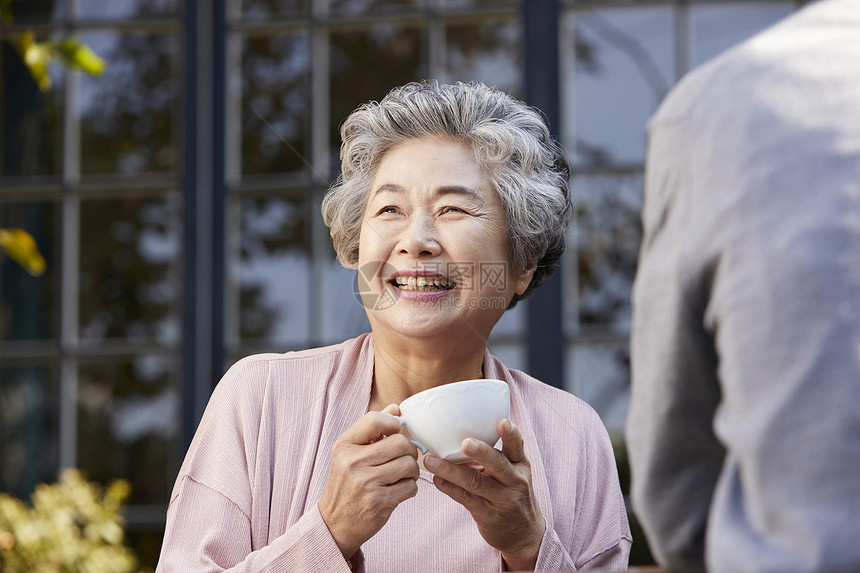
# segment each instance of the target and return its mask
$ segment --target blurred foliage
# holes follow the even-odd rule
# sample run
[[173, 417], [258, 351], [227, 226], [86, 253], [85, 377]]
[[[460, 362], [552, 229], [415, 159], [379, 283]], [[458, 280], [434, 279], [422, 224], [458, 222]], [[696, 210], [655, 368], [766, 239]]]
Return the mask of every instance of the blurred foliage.
[[[88, 32], [86, 39], [103, 50], [110, 66], [97, 82], [85, 77], [81, 89], [89, 95], [81, 101], [81, 147], [87, 151], [81, 155], [81, 175], [101, 175], [170, 174], [178, 167], [177, 132], [177, 111], [180, 92], [179, 65], [181, 58], [179, 38], [171, 34], [142, 31], [121, 32], [115, 31]], [[141, 0], [140, 9], [144, 14], [155, 10], [158, 2], [154, 0]]]
[[107, 338], [139, 338], [150, 337], [168, 341], [175, 328], [175, 305], [180, 293], [176, 265], [171, 263], [179, 248], [176, 224], [176, 202], [157, 197], [147, 198], [130, 197], [81, 201], [80, 300], [79, 320], [81, 337], [90, 340], [101, 340]]
[[582, 324], [612, 325], [624, 332], [629, 328], [631, 309], [630, 297], [636, 268], [642, 233], [640, 216], [642, 201], [642, 176], [594, 176], [575, 179], [573, 185], [577, 193], [576, 216], [577, 249], [574, 254], [577, 258], [574, 264], [578, 272], [578, 288], [579, 318]]
[[[243, 64], [241, 68], [242, 90], [242, 174], [276, 173], [302, 170], [308, 165], [310, 120], [308, 111], [311, 106], [311, 37], [307, 34], [284, 34], [271, 37], [248, 37], [243, 39]], [[326, 184], [329, 173], [319, 174], [320, 184]]]
[[33, 495], [30, 506], [11, 496], [0, 494], [0, 569], [6, 573], [122, 573], [138, 571], [137, 558], [132, 550], [123, 545], [124, 533], [120, 507], [130, 493], [130, 484], [123, 480], [115, 480], [105, 490], [85, 480], [78, 470], [71, 469], [63, 472], [58, 483], [38, 485]]
[[0, 248], [4, 252], [13, 260], [19, 264], [32, 276], [40, 276], [45, 272], [46, 264], [45, 259], [39, 251], [36, 243], [33, 237], [27, 232], [21, 229], [15, 228], [0, 228]]
[[[31, 73], [34, 80], [42, 91], [49, 91], [52, 86], [49, 70], [50, 63], [56, 61], [68, 69], [86, 72], [92, 75], [100, 75], [104, 70], [107, 64], [91, 49], [74, 36], [68, 36], [57, 41], [49, 40], [37, 41], [33, 32], [28, 31], [11, 42]], [[0, 6], [0, 19], [4, 25], [11, 25], [14, 19], [11, 5], [13, 0], [3, 0]]]

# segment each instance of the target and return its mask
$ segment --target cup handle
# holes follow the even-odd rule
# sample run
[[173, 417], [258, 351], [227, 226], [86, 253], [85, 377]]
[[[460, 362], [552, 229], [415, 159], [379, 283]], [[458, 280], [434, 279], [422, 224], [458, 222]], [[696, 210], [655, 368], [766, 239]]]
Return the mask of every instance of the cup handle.
[[[420, 450], [422, 454], [426, 454], [428, 450], [425, 446], [418, 441], [412, 438], [411, 443], [413, 444]], [[408, 432], [408, 427], [405, 419], [401, 416], [395, 416], [400, 423], [401, 427], [406, 426]]]

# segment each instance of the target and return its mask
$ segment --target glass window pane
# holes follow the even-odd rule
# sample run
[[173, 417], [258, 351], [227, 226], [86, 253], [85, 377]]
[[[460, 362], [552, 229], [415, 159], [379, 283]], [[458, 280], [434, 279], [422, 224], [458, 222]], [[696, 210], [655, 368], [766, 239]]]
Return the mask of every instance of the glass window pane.
[[447, 45], [447, 81], [480, 81], [496, 87], [517, 98], [523, 98], [521, 73], [522, 59], [522, 28], [519, 22], [501, 22], [488, 20], [480, 24], [473, 25], [449, 26], [446, 33]]
[[56, 339], [59, 335], [59, 298], [60, 264], [58, 232], [58, 205], [53, 202], [0, 202], [0, 228], [20, 228], [28, 232], [34, 239], [41, 255], [46, 259], [45, 273], [37, 277], [31, 276], [17, 263], [0, 251], [0, 340], [33, 340]]
[[125, 19], [137, 17], [160, 17], [172, 15], [178, 13], [179, 0], [124, 0], [120, 1], [112, 0], [78, 0], [78, 16], [83, 19]]
[[[157, 565], [163, 543], [164, 531], [163, 523], [156, 525], [150, 523], [136, 524], [132, 522], [131, 508], [126, 508], [125, 542], [127, 546], [133, 549], [137, 558], [142, 571], [154, 571]], [[164, 512], [159, 516], [163, 518]]]
[[517, 6], [520, 4], [519, 0], [443, 0], [444, 6], [449, 9], [489, 8], [512, 6]]
[[324, 343], [334, 344], [370, 331], [370, 327], [364, 307], [361, 302], [356, 270], [343, 268], [333, 257], [325, 269], [325, 279], [321, 288], [323, 300], [321, 308], [322, 335]]
[[692, 62], [695, 67], [730, 47], [745, 40], [791, 13], [792, 5], [789, 1], [782, 4], [763, 4], [745, 3], [741, 4], [692, 6], [691, 11], [693, 32], [692, 37]]
[[491, 340], [494, 338], [500, 338], [509, 339], [513, 337], [522, 337], [527, 336], [527, 314], [528, 298], [524, 301], [520, 301], [513, 309], [506, 310], [499, 321], [493, 329], [491, 335]]
[[604, 325], [619, 333], [628, 333], [630, 322], [630, 298], [641, 239], [642, 176], [611, 176], [575, 176], [573, 182], [576, 199], [576, 219], [573, 226], [575, 237], [571, 244], [576, 246], [565, 253], [565, 273], [577, 273], [575, 277], [566, 277], [565, 285], [577, 285], [578, 291], [568, 293], [564, 298], [578, 302], [578, 313], [572, 315], [568, 309], [565, 328], [570, 335], [577, 331], [577, 317], [581, 324]]
[[[6, 41], [1, 41], [0, 46], [0, 125], [0, 176], [7, 177], [58, 176], [61, 170], [62, 121], [64, 74], [56, 64], [48, 69], [52, 87], [46, 91], [41, 90], [17, 51]], [[48, 39], [37, 35], [37, 41]]]
[[332, 144], [332, 165], [339, 166], [339, 148], [340, 142], [339, 127], [344, 120], [359, 104], [372, 100], [381, 100], [391, 88], [421, 79], [427, 74], [422, 55], [423, 37], [422, 31], [414, 29], [405, 29], [387, 25], [379, 25], [368, 31], [332, 34], [331, 38], [330, 55], [331, 130], [329, 140]]
[[151, 339], [174, 344], [179, 338], [180, 322], [177, 307], [181, 293], [179, 277], [180, 229], [177, 201], [168, 197], [90, 200], [81, 202], [80, 289], [80, 335], [83, 339], [100, 340], [107, 338]]
[[173, 366], [166, 358], [155, 356], [142, 356], [137, 358], [115, 359], [82, 359], [78, 372], [78, 407], [77, 462], [88, 478], [105, 484], [116, 478], [129, 479], [133, 489], [129, 504], [167, 504], [175, 473], [174, 463], [179, 432], [179, 413], [180, 395]]
[[81, 39], [107, 61], [105, 73], [98, 77], [82, 76], [80, 105], [81, 119], [81, 173], [86, 174], [113, 174], [166, 173], [176, 169], [176, 150], [174, 136], [176, 130], [174, 114], [179, 86], [177, 75], [179, 41], [175, 36], [134, 33], [125, 35], [109, 32], [81, 34]]
[[496, 341], [491, 338], [488, 347], [489, 351], [503, 362], [506, 367], [527, 372], [528, 368], [527, 357], [528, 359], [528, 350], [525, 342], [512, 342], [506, 339], [504, 342]]
[[310, 132], [310, 37], [306, 34], [284, 34], [273, 37], [244, 38], [242, 49], [242, 171], [246, 174], [285, 172], [305, 169], [309, 164]]
[[242, 341], [268, 344], [274, 347], [307, 345], [310, 337], [311, 266], [309, 238], [309, 213], [305, 199], [279, 197], [245, 198], [240, 201], [240, 222], [239, 298], [238, 321]]
[[577, 344], [568, 345], [566, 359], [566, 389], [581, 398], [595, 409], [613, 436], [622, 434], [628, 410], [630, 389], [630, 362], [629, 351], [626, 345]]
[[20, 0], [9, 3], [15, 25], [41, 24], [45, 23], [62, 21], [66, 14], [67, 10], [67, 0]]
[[338, 16], [370, 16], [388, 13], [395, 11], [423, 8], [427, 5], [428, 0], [330, 0], [330, 9], [332, 13]]
[[562, 142], [573, 154], [576, 164], [639, 163], [644, 162], [646, 141], [646, 123], [670, 87], [673, 74], [673, 30], [671, 9], [666, 7], [568, 11], [563, 18], [561, 33], [562, 85]]
[[241, 7], [243, 18], [255, 21], [263, 21], [273, 17], [298, 16], [309, 14], [311, 10], [312, 0], [241, 0]]
[[7, 363], [0, 369], [0, 461], [0, 491], [11, 493], [26, 500], [36, 484], [55, 480], [59, 462], [59, 432], [58, 428], [59, 414], [59, 392], [55, 369], [43, 363], [36, 363], [15, 365]]

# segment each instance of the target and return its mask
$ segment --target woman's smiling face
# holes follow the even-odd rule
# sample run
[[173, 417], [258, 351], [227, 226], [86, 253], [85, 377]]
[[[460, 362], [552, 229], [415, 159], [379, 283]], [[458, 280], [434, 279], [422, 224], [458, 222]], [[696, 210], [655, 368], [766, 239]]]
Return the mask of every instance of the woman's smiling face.
[[479, 336], [485, 342], [492, 328], [504, 312], [514, 294], [524, 292], [533, 274], [533, 267], [523, 271], [513, 268], [510, 241], [502, 200], [477, 162], [472, 148], [466, 143], [446, 137], [426, 137], [405, 142], [392, 148], [384, 155], [376, 172], [367, 203], [361, 228], [359, 251], [359, 274], [368, 280], [362, 296], [373, 330], [384, 328], [405, 336]]

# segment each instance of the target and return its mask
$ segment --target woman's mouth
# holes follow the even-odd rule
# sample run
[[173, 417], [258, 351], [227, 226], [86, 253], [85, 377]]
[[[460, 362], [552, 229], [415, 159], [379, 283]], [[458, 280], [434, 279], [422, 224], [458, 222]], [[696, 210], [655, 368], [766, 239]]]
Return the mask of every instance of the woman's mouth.
[[430, 292], [452, 290], [457, 284], [441, 276], [403, 276], [399, 275], [394, 277], [390, 282], [396, 287], [405, 290], [421, 292]]

